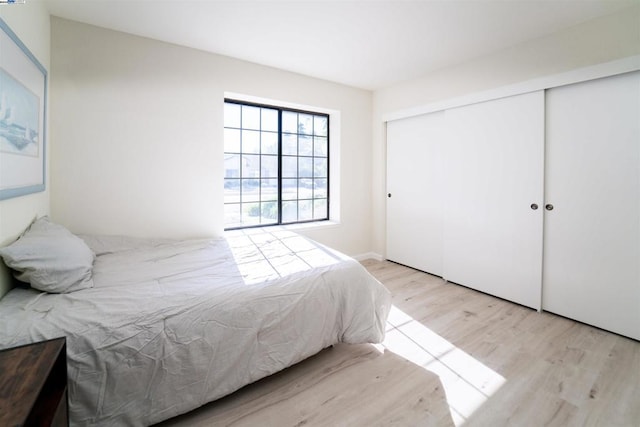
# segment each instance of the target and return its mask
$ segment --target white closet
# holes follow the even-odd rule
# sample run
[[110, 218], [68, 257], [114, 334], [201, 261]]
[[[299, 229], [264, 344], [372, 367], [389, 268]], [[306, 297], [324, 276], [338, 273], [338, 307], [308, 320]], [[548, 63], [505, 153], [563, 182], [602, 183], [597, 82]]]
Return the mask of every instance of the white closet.
[[536, 309], [540, 308], [542, 249], [542, 214], [540, 209], [532, 210], [531, 204], [542, 204], [543, 187], [544, 131], [544, 93], [540, 91], [456, 108], [446, 111], [447, 139], [443, 142], [447, 149], [445, 164], [446, 178], [444, 185], [446, 197], [444, 223], [444, 276], [447, 280], [465, 285]]
[[546, 103], [547, 120], [546, 133], [547, 146], [546, 167], [546, 203], [554, 207], [545, 213], [543, 309], [629, 336], [640, 340], [640, 71], [552, 89], [547, 92]]
[[443, 131], [444, 121], [444, 112], [437, 112], [389, 123], [387, 127], [387, 139], [394, 142], [388, 145], [387, 180], [388, 193], [387, 214], [387, 258], [438, 276], [443, 276], [443, 185], [443, 151], [447, 146], [441, 142], [445, 135]]
[[547, 310], [640, 340], [640, 71], [468, 105], [387, 123], [387, 189], [391, 196], [387, 201], [387, 258], [443, 277], [448, 280], [537, 309]]

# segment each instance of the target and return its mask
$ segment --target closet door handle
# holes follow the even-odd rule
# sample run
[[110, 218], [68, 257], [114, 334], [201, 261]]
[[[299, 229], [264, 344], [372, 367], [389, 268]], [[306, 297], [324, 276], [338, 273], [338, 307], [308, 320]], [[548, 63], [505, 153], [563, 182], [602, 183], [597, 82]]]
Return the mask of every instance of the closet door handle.
[[392, 197], [391, 193], [388, 193], [388, 198], [391, 198]]
[[554, 206], [551, 204], [546, 204], [545, 207], [546, 210], [550, 211], [554, 209]]
[[534, 203], [530, 205], [531, 209], [533, 210], [537, 210], [539, 206], [537, 205], [539, 204]]

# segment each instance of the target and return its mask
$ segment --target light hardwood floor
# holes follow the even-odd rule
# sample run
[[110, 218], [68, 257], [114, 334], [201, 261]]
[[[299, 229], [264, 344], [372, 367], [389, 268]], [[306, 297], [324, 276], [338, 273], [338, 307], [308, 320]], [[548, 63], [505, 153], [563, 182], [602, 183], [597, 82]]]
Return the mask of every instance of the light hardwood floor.
[[366, 426], [386, 425], [409, 426], [640, 426], [640, 342], [635, 341], [548, 313], [542, 313], [459, 286], [394, 263], [369, 260], [364, 262], [365, 267], [392, 292], [394, 308], [389, 318], [386, 341], [381, 345], [338, 345], [279, 373], [244, 388], [231, 395], [184, 415], [165, 422], [161, 426]]

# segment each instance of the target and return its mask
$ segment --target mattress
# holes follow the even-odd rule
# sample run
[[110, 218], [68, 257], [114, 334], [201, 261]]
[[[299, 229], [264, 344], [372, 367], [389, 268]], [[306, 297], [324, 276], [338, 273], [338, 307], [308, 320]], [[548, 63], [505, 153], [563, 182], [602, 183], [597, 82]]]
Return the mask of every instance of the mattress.
[[66, 294], [48, 294], [25, 288], [12, 289], [0, 302], [0, 349], [61, 336], [67, 336], [70, 413], [71, 425], [149, 425], [189, 411], [298, 362], [335, 343], [375, 343], [383, 341], [386, 320], [391, 304], [389, 292], [353, 259], [289, 231], [265, 231], [231, 232], [226, 238], [184, 241], [139, 239], [120, 237], [81, 236], [96, 254], [93, 270], [94, 287]]

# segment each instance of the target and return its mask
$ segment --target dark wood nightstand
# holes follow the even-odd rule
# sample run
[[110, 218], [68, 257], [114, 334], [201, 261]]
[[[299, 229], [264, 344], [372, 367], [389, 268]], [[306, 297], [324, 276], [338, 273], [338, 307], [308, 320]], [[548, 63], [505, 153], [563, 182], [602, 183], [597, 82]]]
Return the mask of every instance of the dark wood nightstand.
[[4, 350], [0, 351], [0, 426], [68, 426], [67, 375], [66, 352], [66, 338], [58, 338], [50, 340]]

